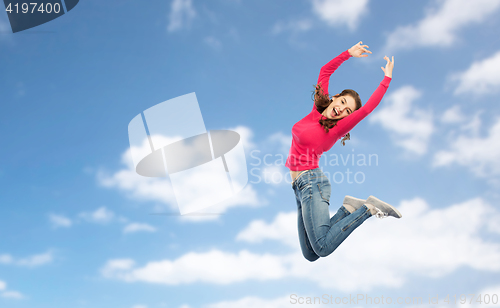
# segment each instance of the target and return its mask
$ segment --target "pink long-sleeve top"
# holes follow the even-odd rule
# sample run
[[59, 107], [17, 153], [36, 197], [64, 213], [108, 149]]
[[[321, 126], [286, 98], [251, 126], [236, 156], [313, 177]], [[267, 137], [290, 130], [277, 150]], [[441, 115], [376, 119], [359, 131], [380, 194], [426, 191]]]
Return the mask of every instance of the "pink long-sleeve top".
[[[344, 118], [338, 121], [335, 126], [326, 133], [319, 121], [322, 115], [316, 108], [314, 103], [312, 111], [292, 127], [292, 142], [288, 157], [285, 166], [294, 171], [308, 170], [318, 168], [320, 158], [322, 154], [330, 149], [335, 143], [339, 139], [344, 136], [373, 110], [381, 101], [391, 81], [390, 77], [385, 76], [377, 88], [367, 101], [365, 105]], [[326, 93], [328, 90], [329, 80], [334, 71], [345, 61], [351, 57], [348, 51], [346, 50], [322, 67], [319, 74], [318, 83]]]

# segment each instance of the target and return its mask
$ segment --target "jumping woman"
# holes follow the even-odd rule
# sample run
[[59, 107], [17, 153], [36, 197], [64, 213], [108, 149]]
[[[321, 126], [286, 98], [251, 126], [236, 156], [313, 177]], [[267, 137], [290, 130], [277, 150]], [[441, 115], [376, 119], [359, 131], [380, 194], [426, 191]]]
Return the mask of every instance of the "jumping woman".
[[292, 127], [292, 143], [286, 165], [290, 170], [292, 181], [292, 187], [295, 193], [298, 210], [298, 229], [300, 246], [304, 257], [311, 262], [331, 254], [351, 233], [355, 229], [372, 216], [383, 218], [389, 216], [398, 218], [402, 216], [396, 208], [372, 196], [365, 200], [348, 196], [344, 198], [343, 204], [334, 216], [330, 218], [329, 209], [329, 201], [331, 193], [331, 186], [329, 181], [318, 166], [320, 157], [325, 152], [329, 150], [339, 138], [344, 137], [341, 141], [344, 145], [350, 136], [349, 131], [370, 113], [381, 101], [392, 79], [392, 73], [394, 65], [394, 58], [383, 57], [387, 62], [385, 68], [381, 66], [385, 77], [363, 107], [358, 93], [353, 90], [347, 89], [331, 97], [327, 94], [330, 76], [342, 63], [352, 57], [367, 57], [371, 52], [368, 47], [360, 42], [342, 53], [321, 68], [318, 80], [314, 93], [314, 104], [311, 112]]

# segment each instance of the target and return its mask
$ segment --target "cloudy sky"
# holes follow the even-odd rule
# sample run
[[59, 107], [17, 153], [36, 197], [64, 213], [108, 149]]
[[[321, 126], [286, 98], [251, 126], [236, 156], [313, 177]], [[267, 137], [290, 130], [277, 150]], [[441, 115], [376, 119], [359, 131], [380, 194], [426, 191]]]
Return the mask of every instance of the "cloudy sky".
[[[500, 0], [428, 0], [424, 1], [346, 0], [249, 1], [245, 0], [133, 0], [111, 1], [85, 0], [61, 18], [13, 35], [6, 12], [0, 15], [0, 112], [0, 307], [74, 308], [244, 308], [321, 307], [339, 299], [348, 307], [382, 306], [381, 299], [405, 302], [408, 307], [500, 307], [500, 108], [497, 101], [500, 90]], [[366, 199], [371, 194], [398, 207], [403, 219], [369, 219], [332, 254], [311, 264], [301, 255], [297, 235], [295, 198], [284, 162], [291, 143], [291, 126], [312, 110], [311, 91], [322, 65], [361, 40], [374, 52], [368, 58], [350, 58], [335, 72], [330, 81], [331, 95], [349, 87], [358, 91], [364, 103], [383, 78], [384, 55], [396, 57], [392, 83], [379, 107], [353, 130], [344, 148], [339, 143], [323, 156], [320, 166], [332, 182], [331, 212], [336, 212], [346, 194]], [[135, 173], [130, 150], [127, 125], [137, 114], [159, 103], [195, 91], [206, 129], [227, 129], [239, 132], [246, 156], [248, 183], [240, 193], [196, 215], [181, 216], [170, 178], [146, 178]], [[181, 118], [187, 127], [193, 124], [193, 115], [186, 111]], [[316, 296], [323, 301], [310, 305], [298, 304]], [[205, 175], [195, 180], [205, 183], [214, 179]], [[460, 305], [460, 295], [468, 304]]]

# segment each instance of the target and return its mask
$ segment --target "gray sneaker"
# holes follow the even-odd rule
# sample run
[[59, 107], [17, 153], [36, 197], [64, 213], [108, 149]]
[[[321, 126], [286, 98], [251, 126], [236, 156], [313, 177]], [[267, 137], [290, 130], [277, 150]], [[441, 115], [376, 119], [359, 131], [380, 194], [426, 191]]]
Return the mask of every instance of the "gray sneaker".
[[369, 196], [369, 197], [366, 201], [366, 203], [373, 205], [379, 211], [374, 215], [379, 218], [384, 218], [388, 216], [392, 216], [396, 218], [400, 218], [403, 216], [402, 215], [397, 209], [385, 202], [384, 202], [373, 196]]
[[358, 209], [366, 203], [366, 200], [362, 199], [355, 198], [351, 196], [346, 195], [344, 199], [343, 204], [347, 204], [351, 206], [356, 210]]

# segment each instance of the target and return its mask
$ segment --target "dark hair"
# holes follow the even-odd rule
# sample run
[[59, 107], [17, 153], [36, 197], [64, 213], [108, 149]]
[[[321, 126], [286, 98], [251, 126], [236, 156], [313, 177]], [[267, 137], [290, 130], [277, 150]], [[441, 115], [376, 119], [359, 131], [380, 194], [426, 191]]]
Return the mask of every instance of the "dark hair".
[[[317, 111], [321, 113], [331, 104], [332, 100], [329, 95], [325, 94], [321, 86], [316, 84], [314, 92], [314, 101]], [[355, 101], [356, 106], [355, 110], [359, 109], [362, 105], [361, 100], [358, 93], [351, 89], [345, 89], [340, 93], [332, 97], [351, 96]], [[329, 129], [333, 128], [340, 119], [330, 119], [321, 117], [319, 122], [323, 127], [328, 134]], [[341, 141], [345, 147], [345, 140], [350, 140], [350, 133], [347, 133]]]

